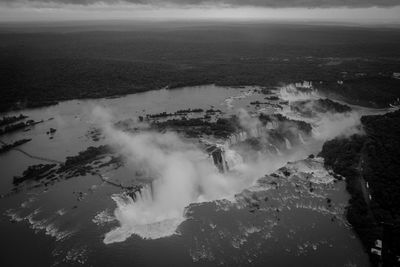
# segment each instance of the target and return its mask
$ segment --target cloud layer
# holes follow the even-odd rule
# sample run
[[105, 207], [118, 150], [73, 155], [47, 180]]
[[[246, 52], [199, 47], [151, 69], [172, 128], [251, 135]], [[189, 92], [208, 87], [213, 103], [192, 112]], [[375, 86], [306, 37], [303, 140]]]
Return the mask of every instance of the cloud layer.
[[399, 6], [400, 4], [399, 0], [0, 0], [0, 3], [11, 4], [24, 4], [29, 5], [33, 3], [41, 3], [45, 5], [64, 4], [81, 5], [104, 4], [119, 4], [124, 3], [141, 5], [156, 6], [160, 7], [167, 6], [218, 6], [239, 7], [243, 6], [275, 8], [319, 8], [342, 7], [358, 8], [379, 7], [388, 7]]

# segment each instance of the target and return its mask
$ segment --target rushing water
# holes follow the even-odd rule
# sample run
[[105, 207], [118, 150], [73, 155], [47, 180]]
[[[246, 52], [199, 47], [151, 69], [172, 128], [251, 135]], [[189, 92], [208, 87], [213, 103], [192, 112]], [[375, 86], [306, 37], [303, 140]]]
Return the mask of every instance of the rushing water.
[[[270, 162], [258, 162], [256, 166], [269, 165], [263, 171], [270, 173], [275, 171], [277, 177], [266, 176], [247, 190], [240, 190], [235, 197], [213, 201], [193, 203], [186, 208], [184, 218], [176, 229], [170, 229], [171, 235], [162, 238], [146, 239], [134, 234], [120, 242], [104, 242], [105, 235], [120, 225], [114, 216], [116, 198], [121, 190], [103, 182], [96, 176], [90, 175], [68, 179], [50, 186], [29, 188], [11, 196], [0, 199], [1, 227], [3, 240], [1, 266], [48, 266], [52, 265], [123, 266], [207, 266], [214, 265], [311, 266], [368, 266], [367, 255], [345, 219], [345, 207], [349, 198], [343, 181], [334, 182], [319, 159], [302, 160], [310, 153], [316, 153], [331, 131], [319, 126], [326, 122], [323, 117], [316, 122], [316, 141], [311, 144], [300, 133], [296, 135], [299, 145], [303, 147], [302, 152], [294, 151], [294, 144], [285, 138], [283, 150], [275, 146]], [[10, 142], [23, 138], [32, 138], [31, 142], [24, 144], [21, 148], [33, 154], [61, 161], [91, 146], [96, 146], [109, 142], [107, 138], [95, 142], [88, 135], [88, 131], [97, 126], [92, 114], [93, 107], [100, 106], [111, 112], [117, 121], [151, 113], [170, 112], [188, 108], [219, 109], [228, 114], [235, 114], [238, 109], [243, 108], [250, 112], [261, 109], [248, 103], [257, 100], [264, 101], [265, 95], [253, 91], [253, 87], [239, 88], [226, 88], [209, 85], [171, 90], [158, 90], [111, 99], [81, 100], [66, 101], [51, 107], [19, 111], [32, 119], [45, 121], [26, 132], [19, 132], [0, 137], [3, 141]], [[16, 151], [11, 151], [0, 155], [0, 194], [11, 192], [13, 176], [20, 175], [29, 165], [45, 163]], [[122, 167], [105, 175], [117, 181], [132, 178], [132, 170]], [[225, 154], [228, 166], [234, 169], [244, 159], [227, 148]], [[285, 165], [288, 160], [297, 162], [286, 165], [288, 175], [276, 170]], [[50, 127], [58, 129], [52, 140], [46, 133]], [[285, 90], [281, 96], [283, 100], [291, 100], [288, 95]], [[287, 110], [282, 110], [287, 115], [295, 116]], [[343, 127], [351, 126], [352, 120]], [[236, 141], [242, 137], [232, 137]]]

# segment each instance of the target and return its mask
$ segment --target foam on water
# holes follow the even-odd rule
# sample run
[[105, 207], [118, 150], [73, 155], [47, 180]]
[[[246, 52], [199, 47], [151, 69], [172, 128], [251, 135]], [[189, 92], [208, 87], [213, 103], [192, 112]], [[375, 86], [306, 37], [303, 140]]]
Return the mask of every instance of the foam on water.
[[254, 89], [249, 89], [247, 90], [242, 92], [237, 95], [229, 97], [224, 100], [224, 102], [228, 109], [233, 109], [234, 107], [234, 101], [239, 99], [243, 99], [250, 96], [254, 94]]
[[311, 88], [307, 88], [307, 90], [298, 90], [294, 84], [290, 84], [279, 88], [278, 93], [279, 96], [282, 100], [291, 102], [298, 101], [313, 99], [316, 99], [321, 98], [320, 97], [317, 91]]
[[60, 230], [58, 226], [53, 222], [52, 222], [51, 218], [43, 219], [36, 219], [36, 217], [40, 213], [40, 209], [36, 209], [26, 216], [22, 217], [16, 212], [12, 210], [7, 210], [6, 214], [9, 218], [10, 216], [10, 220], [19, 222], [21, 221], [25, 221], [30, 224], [28, 226], [36, 232], [43, 232], [47, 235], [53, 237], [57, 241], [61, 241], [70, 237], [74, 234], [74, 231]]
[[[118, 208], [115, 212], [116, 219], [121, 222], [129, 222], [127, 223], [122, 223], [120, 227], [114, 229], [106, 234], [103, 243], [108, 244], [116, 242], [121, 242], [129, 238], [133, 233], [145, 239], [155, 239], [170, 236], [176, 233], [176, 230], [179, 225], [184, 219], [183, 213], [178, 210], [166, 212], [160, 212], [155, 204], [148, 203], [149, 199], [142, 199], [134, 203], [131, 198], [121, 195], [113, 195], [112, 198], [117, 204]], [[153, 218], [156, 213], [157, 217]]]
[[116, 218], [107, 211], [109, 210], [105, 210], [100, 212], [92, 219], [92, 222], [100, 226], [112, 222], [116, 220]]

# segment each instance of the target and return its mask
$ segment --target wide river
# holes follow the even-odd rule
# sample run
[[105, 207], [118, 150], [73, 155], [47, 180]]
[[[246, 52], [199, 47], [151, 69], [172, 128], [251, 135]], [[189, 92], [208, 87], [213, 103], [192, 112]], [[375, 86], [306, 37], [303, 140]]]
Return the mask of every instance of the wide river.
[[[0, 266], [235, 266], [369, 266], [368, 257], [355, 234], [345, 218], [345, 210], [349, 197], [345, 189], [345, 182], [328, 180], [316, 181], [318, 174], [326, 172], [320, 159], [303, 160], [309, 152], [318, 153], [315, 149], [320, 148], [324, 137], [320, 137], [319, 142], [314, 143], [308, 148], [304, 143], [304, 152], [287, 158], [300, 161], [286, 166], [292, 176], [287, 178], [278, 171], [276, 176], [280, 176], [276, 183], [269, 179], [267, 187], [255, 187], [236, 196], [236, 199], [197, 203], [187, 206], [184, 220], [173, 235], [154, 239], [144, 239], [135, 233], [124, 241], [105, 244], [104, 239], [105, 235], [120, 224], [112, 217], [117, 204], [110, 196], [120, 193], [121, 189], [102, 182], [98, 176], [90, 175], [75, 177], [46, 186], [26, 186], [19, 192], [0, 199], [0, 226], [3, 246]], [[24, 138], [33, 139], [19, 148], [33, 155], [64, 162], [66, 157], [76, 155], [90, 146], [98, 146], [107, 142], [107, 138], [94, 141], [89, 132], [97, 127], [93, 114], [93, 109], [100, 106], [111, 113], [116, 121], [144, 115], [190, 108], [219, 109], [226, 114], [234, 114], [241, 107], [252, 113], [261, 107], [249, 103], [257, 100], [264, 101], [265, 96], [251, 87], [233, 88], [209, 85], [169, 90], [164, 89], [107, 99], [65, 101], [53, 106], [19, 111], [2, 115], [23, 114], [36, 121], [45, 120], [28, 131], [23, 131], [1, 136], [1, 140], [8, 143]], [[41, 160], [29, 157], [19, 151], [13, 150], [0, 155], [0, 194], [7, 194], [13, 190], [13, 177], [19, 175], [31, 165], [45, 163]], [[132, 175], [128, 168], [122, 167], [106, 175], [115, 180], [128, 178]], [[248, 209], [248, 195], [258, 200], [258, 210]], [[58, 129], [51, 140], [47, 133], [52, 128]], [[290, 154], [291, 147], [288, 143], [286, 155]], [[287, 162], [273, 167], [277, 169], [284, 166]]]

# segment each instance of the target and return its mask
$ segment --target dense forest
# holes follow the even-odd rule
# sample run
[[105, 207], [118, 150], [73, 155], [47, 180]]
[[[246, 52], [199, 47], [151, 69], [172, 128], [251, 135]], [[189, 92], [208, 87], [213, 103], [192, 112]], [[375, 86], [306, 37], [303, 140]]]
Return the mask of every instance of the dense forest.
[[276, 86], [281, 84], [310, 79], [324, 93], [346, 98], [354, 103], [382, 107], [394, 102], [399, 96], [400, 80], [392, 78], [393, 73], [400, 70], [400, 31], [396, 29], [380, 29], [334, 26], [267, 24], [248, 25], [244, 24], [229, 25], [222, 24], [176, 25], [169, 26], [157, 24], [109, 30], [104, 26], [100, 32], [98, 28], [65, 28], [61, 27], [27, 32], [10, 29], [0, 29], [0, 112], [12, 109], [50, 105], [62, 100], [80, 98], [93, 98], [120, 95], [167, 87], [171, 88], [203, 84]]
[[373, 247], [376, 239], [381, 239], [383, 243], [383, 261], [386, 266], [398, 266], [397, 256], [400, 256], [400, 213], [400, 110], [385, 115], [365, 116], [360, 119], [366, 134], [360, 135], [354, 135], [349, 138], [339, 138], [326, 142], [320, 155], [325, 158], [325, 165], [337, 173], [346, 177], [347, 189], [351, 195], [350, 204], [347, 211], [347, 218], [357, 232], [368, 251]]

